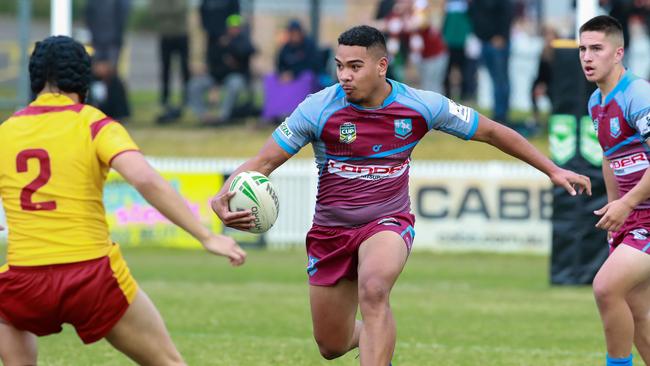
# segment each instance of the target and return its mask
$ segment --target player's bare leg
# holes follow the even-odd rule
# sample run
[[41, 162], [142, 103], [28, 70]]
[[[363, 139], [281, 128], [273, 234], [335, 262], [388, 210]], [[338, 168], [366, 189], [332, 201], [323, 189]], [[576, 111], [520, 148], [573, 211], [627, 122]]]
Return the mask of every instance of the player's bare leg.
[[140, 288], [135, 298], [124, 315], [106, 337], [113, 346], [140, 365], [164, 366], [171, 365], [185, 365], [183, 359], [170, 338], [162, 318], [152, 302]]
[[310, 286], [310, 298], [314, 337], [322, 356], [329, 360], [342, 356], [350, 350], [358, 347], [361, 324], [356, 319], [356, 315], [358, 303], [357, 294], [357, 281], [342, 279], [334, 286]]
[[37, 337], [33, 334], [29, 332], [18, 330], [0, 318], [0, 358], [4, 366], [24, 366], [37, 364]]
[[645, 364], [650, 365], [650, 278], [645, 281], [633, 289], [627, 296], [627, 302], [632, 312], [634, 321], [634, 343]]
[[633, 289], [650, 277], [650, 255], [626, 245], [622, 244], [616, 248], [603, 265], [594, 279], [593, 286], [595, 297], [603, 324], [607, 346], [607, 352], [610, 357], [621, 358], [628, 357], [631, 353], [634, 336], [634, 322], [632, 312], [626, 298]]
[[403, 239], [397, 233], [390, 231], [382, 231], [363, 242], [359, 250], [359, 275], [358, 279], [359, 293], [359, 304], [363, 321], [359, 343], [361, 366], [388, 365], [392, 357], [396, 339], [396, 327], [389, 301], [391, 290], [406, 262], [408, 255], [407, 247]]

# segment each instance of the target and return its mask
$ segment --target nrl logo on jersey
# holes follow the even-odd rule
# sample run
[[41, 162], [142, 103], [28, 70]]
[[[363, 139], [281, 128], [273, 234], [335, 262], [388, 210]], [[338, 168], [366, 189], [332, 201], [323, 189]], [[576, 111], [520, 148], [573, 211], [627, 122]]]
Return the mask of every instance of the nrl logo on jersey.
[[636, 229], [629, 232], [632, 234], [633, 234], [635, 240], [647, 240], [648, 238], [648, 231], [645, 229]]
[[400, 139], [405, 139], [412, 135], [412, 120], [410, 119], [395, 119], [394, 122], [395, 136]]
[[619, 121], [618, 117], [612, 117], [614, 118], [610, 118], [610, 135], [615, 138], [619, 137], [621, 133], [621, 130]]
[[356, 131], [356, 127], [354, 123], [350, 122], [344, 122], [340, 127], [340, 135], [339, 142], [349, 144], [355, 141], [357, 136]]

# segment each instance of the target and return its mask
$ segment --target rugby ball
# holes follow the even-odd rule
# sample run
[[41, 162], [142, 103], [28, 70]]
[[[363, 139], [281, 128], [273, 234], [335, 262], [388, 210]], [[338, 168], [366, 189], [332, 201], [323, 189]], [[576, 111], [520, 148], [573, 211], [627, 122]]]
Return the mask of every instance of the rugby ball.
[[263, 233], [269, 230], [274, 224], [278, 216], [279, 208], [279, 203], [275, 188], [268, 177], [258, 172], [252, 171], [245, 171], [238, 174], [232, 181], [229, 188], [229, 192], [235, 192], [235, 194], [230, 200], [229, 205], [230, 211], [237, 211], [250, 210], [255, 218], [255, 226], [246, 231], [254, 233]]

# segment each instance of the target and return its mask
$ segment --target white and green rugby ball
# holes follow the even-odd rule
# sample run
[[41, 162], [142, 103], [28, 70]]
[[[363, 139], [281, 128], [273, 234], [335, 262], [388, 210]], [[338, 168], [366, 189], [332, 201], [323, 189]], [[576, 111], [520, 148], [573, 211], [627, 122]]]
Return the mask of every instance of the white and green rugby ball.
[[237, 211], [250, 210], [255, 218], [254, 226], [247, 231], [254, 233], [263, 233], [269, 230], [274, 224], [278, 216], [279, 208], [279, 203], [275, 188], [268, 177], [258, 172], [252, 171], [245, 171], [238, 174], [232, 181], [229, 188], [229, 192], [235, 192], [235, 194], [230, 200], [229, 205], [230, 211]]

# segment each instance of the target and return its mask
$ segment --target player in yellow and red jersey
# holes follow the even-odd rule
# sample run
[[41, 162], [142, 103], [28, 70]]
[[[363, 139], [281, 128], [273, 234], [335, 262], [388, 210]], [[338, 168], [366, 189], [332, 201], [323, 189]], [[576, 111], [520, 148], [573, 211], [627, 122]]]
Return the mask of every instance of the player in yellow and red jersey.
[[116, 348], [140, 364], [161, 365], [183, 364], [182, 358], [176, 349], [155, 306], [133, 279], [116, 243], [110, 239], [102, 198], [104, 182], [110, 168], [115, 169], [164, 215], [199, 240], [209, 252], [228, 257], [233, 265], [243, 264], [246, 254], [230, 237], [213, 234], [194, 217], [182, 198], [146, 161], [127, 132], [120, 124], [93, 107], [83, 104], [90, 81], [90, 58], [81, 44], [68, 37], [56, 36], [37, 43], [31, 56], [29, 66], [31, 89], [37, 96], [36, 100], [0, 125], [0, 191], [9, 226], [7, 265], [0, 269], [0, 356], [5, 365], [32, 365], [37, 363], [36, 337], [60, 332], [62, 323], [72, 323], [83, 342], [90, 343], [105, 338]]

